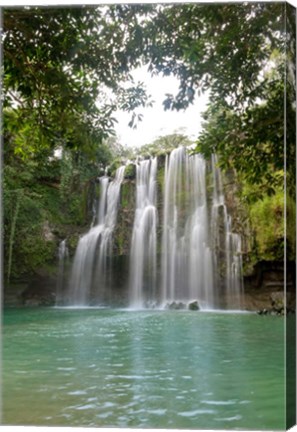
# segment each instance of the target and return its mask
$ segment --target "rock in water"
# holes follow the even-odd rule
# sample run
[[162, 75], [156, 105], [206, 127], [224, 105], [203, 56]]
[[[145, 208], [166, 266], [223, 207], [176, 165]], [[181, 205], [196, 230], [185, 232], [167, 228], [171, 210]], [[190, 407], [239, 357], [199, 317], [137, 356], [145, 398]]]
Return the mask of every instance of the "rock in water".
[[284, 292], [280, 291], [276, 292], [271, 293], [271, 304], [274, 310], [279, 311], [281, 311], [284, 307]]
[[170, 303], [167, 303], [165, 307], [165, 308], [171, 310], [181, 310], [186, 308], [186, 305], [182, 302], [178, 302], [174, 301]]
[[191, 310], [200, 310], [200, 308], [199, 304], [197, 300], [193, 301], [188, 304], [188, 309]]

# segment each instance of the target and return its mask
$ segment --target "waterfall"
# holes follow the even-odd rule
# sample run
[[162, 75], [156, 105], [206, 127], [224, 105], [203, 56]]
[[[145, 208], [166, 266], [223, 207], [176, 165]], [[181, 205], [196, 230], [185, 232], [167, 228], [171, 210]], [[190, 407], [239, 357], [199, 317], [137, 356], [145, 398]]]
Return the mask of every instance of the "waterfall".
[[[240, 308], [240, 301], [243, 288], [242, 267], [241, 236], [232, 231], [232, 221], [225, 202], [222, 178], [216, 155], [212, 155], [211, 162], [206, 162], [202, 155], [189, 153], [188, 149], [179, 146], [166, 156], [164, 166], [164, 182], [158, 185], [162, 199], [157, 201], [157, 177], [160, 182], [161, 176], [157, 176], [157, 170], [163, 170], [162, 159], [158, 162], [157, 157], [139, 161], [136, 165], [135, 198], [135, 209], [124, 207], [119, 219], [120, 224], [116, 231], [121, 242], [125, 242], [125, 252], [130, 240], [129, 265], [126, 265], [125, 254], [117, 264], [113, 259], [113, 238], [116, 227], [120, 200], [120, 192], [125, 170], [124, 166], [118, 169], [113, 182], [105, 175], [100, 178], [100, 199], [97, 203], [91, 227], [87, 233], [80, 238], [74, 258], [69, 286], [67, 303], [71, 305], [92, 305], [113, 304], [128, 305], [133, 308], [140, 308], [156, 306], [163, 307], [179, 301], [184, 305], [193, 300], [198, 300], [200, 307], [205, 309], [222, 308]], [[134, 214], [134, 219], [131, 234], [127, 223], [131, 224]]]
[[161, 304], [175, 300], [187, 301], [193, 299], [198, 299], [207, 307], [211, 307], [213, 303], [214, 292], [212, 254], [209, 246], [210, 242], [208, 226], [206, 180], [205, 182], [206, 168], [204, 159], [198, 154], [189, 157], [185, 148], [179, 147], [171, 152], [170, 156], [166, 157], [165, 165], [163, 227], [161, 275], [162, 275], [161, 288]]
[[124, 177], [125, 166], [121, 166], [116, 172], [114, 181], [110, 182], [107, 176], [100, 177], [100, 184], [101, 192], [98, 210], [97, 224], [91, 227], [91, 230], [80, 238], [75, 254], [70, 281], [68, 302], [72, 305], [87, 305], [91, 303], [92, 287], [95, 280], [100, 281], [102, 289], [107, 288], [109, 274], [108, 267], [112, 253], [112, 235], [116, 225], [121, 185]]
[[130, 306], [135, 307], [141, 307], [155, 300], [156, 296], [157, 237], [156, 229], [157, 225], [156, 190], [157, 157], [149, 160], [144, 160], [137, 164], [136, 173], [136, 205], [131, 244], [130, 263], [130, 279], [129, 302]]
[[232, 222], [231, 218], [228, 214], [224, 196], [220, 168], [219, 170], [217, 157], [214, 153], [211, 160], [213, 183], [213, 196], [212, 201], [211, 224], [214, 256], [216, 272], [216, 285], [226, 292], [226, 306], [240, 307], [240, 301], [243, 288], [242, 273], [242, 263], [241, 240], [240, 235], [232, 232]]
[[60, 242], [58, 250], [58, 257], [59, 261], [58, 268], [57, 282], [56, 297], [56, 304], [58, 305], [63, 304], [63, 300], [64, 296], [63, 290], [65, 279], [65, 267], [68, 263], [69, 257], [69, 253], [68, 248], [66, 243], [66, 239], [65, 239]]

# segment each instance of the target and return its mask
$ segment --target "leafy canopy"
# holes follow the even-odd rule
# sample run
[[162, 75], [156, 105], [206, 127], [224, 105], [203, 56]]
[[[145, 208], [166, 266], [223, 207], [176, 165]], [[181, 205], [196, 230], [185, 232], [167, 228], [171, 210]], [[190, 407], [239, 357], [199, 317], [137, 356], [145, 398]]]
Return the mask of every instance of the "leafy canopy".
[[294, 78], [295, 74], [296, 19], [294, 9], [283, 3], [248, 2], [233, 4], [193, 4], [160, 6], [156, 8], [156, 15], [143, 30], [143, 38], [146, 42], [144, 52], [152, 74], [174, 75], [181, 82], [177, 95], [168, 95], [164, 101], [165, 109], [185, 109], [203, 92], [208, 92], [210, 101], [208, 110], [204, 117], [204, 128], [197, 141], [197, 150], [208, 156], [213, 152], [218, 152], [220, 163], [223, 167], [233, 167], [250, 183], [260, 185], [262, 192], [274, 193], [277, 186], [283, 184], [284, 150], [284, 124], [287, 120], [287, 149], [288, 185], [294, 191], [295, 179], [295, 170], [293, 161], [295, 160], [295, 119], [296, 115]]
[[[132, 83], [130, 73], [134, 68], [146, 63], [151, 74], [173, 75], [179, 79], [180, 85], [177, 95], [167, 95], [164, 101], [164, 109], [186, 109], [201, 92], [208, 92], [210, 103], [205, 118], [204, 129], [197, 140], [197, 150], [207, 155], [217, 151], [221, 166], [231, 166], [250, 182], [259, 184], [264, 191], [273, 192], [281, 180], [284, 157], [284, 112], [286, 107], [287, 117], [287, 160], [294, 160], [295, 126], [295, 64], [295, 16], [293, 8], [284, 3], [247, 2], [243, 3], [207, 4], [120, 5], [92, 7], [4, 9], [4, 84], [5, 106], [9, 107], [7, 129], [14, 137], [14, 151], [27, 153], [28, 149], [34, 152], [38, 146], [52, 148], [61, 142], [71, 148], [89, 151], [112, 134], [114, 122], [113, 113], [118, 107], [129, 111], [151, 103], [142, 83]], [[294, 186], [294, 164], [288, 163], [288, 182]], [[134, 126], [142, 118], [133, 113], [130, 125]], [[285, 89], [285, 74], [288, 83]]]
[[98, 8], [75, 7], [65, 8], [8, 8], [4, 9], [4, 98], [5, 132], [14, 138], [11, 142], [16, 153], [23, 155], [33, 153], [45, 147], [52, 148], [63, 145], [71, 148], [83, 150], [90, 153], [108, 136], [112, 133], [115, 120], [112, 115], [115, 110], [120, 108], [131, 112], [139, 106], [144, 106], [150, 102], [140, 83], [134, 83], [129, 70], [139, 62], [130, 46], [135, 25], [138, 19], [137, 13], [124, 26], [116, 21], [113, 9], [104, 7]]

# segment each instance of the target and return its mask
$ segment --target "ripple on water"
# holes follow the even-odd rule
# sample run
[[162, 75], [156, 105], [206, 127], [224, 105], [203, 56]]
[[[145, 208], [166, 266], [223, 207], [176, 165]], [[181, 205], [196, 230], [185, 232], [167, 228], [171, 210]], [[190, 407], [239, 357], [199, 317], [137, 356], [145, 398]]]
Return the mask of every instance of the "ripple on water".
[[215, 411], [210, 409], [196, 409], [198, 410], [188, 411], [179, 412], [178, 415], [184, 417], [194, 417], [198, 415], [211, 414], [215, 414]]
[[107, 401], [105, 403], [100, 406], [100, 408], [105, 408], [103, 409], [108, 408], [114, 407], [117, 405], [113, 402]]
[[237, 403], [237, 401], [235, 400], [225, 400], [219, 401], [221, 400], [202, 400], [201, 403], [211, 405], [233, 405]]
[[73, 362], [73, 358], [67, 357], [62, 357], [55, 359], [58, 361], [68, 361]]
[[[121, 319], [111, 312], [111, 316], [98, 323], [97, 315], [79, 317], [79, 321], [87, 320], [87, 326], [78, 326], [76, 322], [54, 320], [50, 322], [47, 338], [44, 339], [44, 328], [39, 321], [35, 333], [32, 328], [25, 344], [10, 344], [7, 336], [5, 348], [5, 391], [8, 395], [5, 402], [7, 421], [12, 422], [17, 419], [20, 423], [30, 416], [37, 423], [45, 423], [58, 424], [71, 426], [134, 427], [149, 426], [190, 428], [206, 425], [212, 428], [257, 429], [267, 425], [267, 429], [278, 430], [280, 422], [275, 420], [282, 398], [280, 379], [275, 378], [275, 385], [279, 385], [277, 397], [267, 405], [267, 395], [271, 394], [271, 370], [267, 368], [266, 360], [275, 352], [263, 343], [263, 353], [259, 354], [259, 347], [264, 333], [262, 319], [258, 329], [253, 322], [247, 327], [243, 321], [236, 327], [228, 317], [222, 317], [222, 325], [230, 326], [237, 336], [224, 339], [215, 331], [221, 323], [215, 315], [213, 324], [205, 314], [204, 326], [195, 326], [198, 335], [193, 344], [193, 327], [189, 316], [184, 324], [174, 317], [172, 324], [161, 316], [155, 316], [162, 323], [153, 328], [149, 320], [138, 319], [132, 314]], [[202, 352], [210, 346], [216, 361], [210, 362], [206, 356], [195, 357], [194, 344], [201, 345]], [[269, 324], [265, 340], [274, 340], [277, 331]], [[239, 335], [248, 345], [246, 350], [238, 350]], [[257, 404], [264, 418], [256, 417], [251, 407]], [[280, 373], [283, 369], [283, 360], [273, 360]], [[141, 343], [133, 342], [134, 331], [137, 336], [142, 335]], [[74, 339], [83, 333], [83, 346]], [[41, 406], [39, 412], [31, 411], [36, 404]], [[239, 361], [230, 358], [231, 351]], [[258, 384], [256, 392], [253, 385], [256, 379]], [[58, 339], [60, 331], [60, 338], [68, 336], [70, 340]], [[71, 331], [64, 331], [63, 327], [69, 327]], [[247, 349], [252, 355], [246, 357]], [[259, 376], [257, 368], [264, 373]], [[232, 390], [229, 384], [233, 377]], [[276, 337], [277, 347], [281, 345]], [[213, 379], [222, 375], [223, 379]], [[25, 337], [22, 328], [22, 341]], [[185, 338], [189, 329], [189, 338]], [[234, 382], [234, 373], [238, 379]]]
[[165, 415], [167, 411], [167, 409], [150, 409], [146, 411], [150, 414], [151, 414], [159, 416]]
[[110, 375], [111, 378], [116, 378], [116, 379], [118, 378], [130, 380], [143, 380], [148, 378], [147, 376], [139, 375]]
[[74, 371], [78, 368], [72, 367], [58, 367], [57, 370], [62, 371]]
[[96, 417], [100, 418], [101, 419], [105, 419], [113, 415], [113, 412], [112, 411], [108, 411], [108, 412], [101, 413], [96, 415]]
[[88, 393], [84, 390], [74, 390], [76, 391], [71, 391], [66, 394], [70, 395], [85, 395]]
[[232, 416], [232, 417], [216, 418], [213, 420], [218, 421], [229, 421], [227, 422], [237, 421], [242, 419], [242, 416], [238, 414], [239, 415]]
[[84, 404], [86, 405], [82, 405], [75, 407], [75, 409], [80, 411], [83, 410], [87, 410], [96, 408], [96, 405], [94, 404]]

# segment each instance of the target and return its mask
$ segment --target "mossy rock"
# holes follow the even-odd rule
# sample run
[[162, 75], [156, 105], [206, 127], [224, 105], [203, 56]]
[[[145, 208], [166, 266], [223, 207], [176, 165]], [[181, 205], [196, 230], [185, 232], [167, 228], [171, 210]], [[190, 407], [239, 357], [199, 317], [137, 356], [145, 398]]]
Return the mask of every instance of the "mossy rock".
[[125, 169], [124, 178], [127, 179], [135, 179], [136, 177], [136, 165], [134, 163], [130, 163], [132, 164], [127, 165]]
[[192, 311], [196, 311], [200, 310], [200, 308], [199, 304], [197, 300], [193, 301], [188, 304], [188, 309]]

